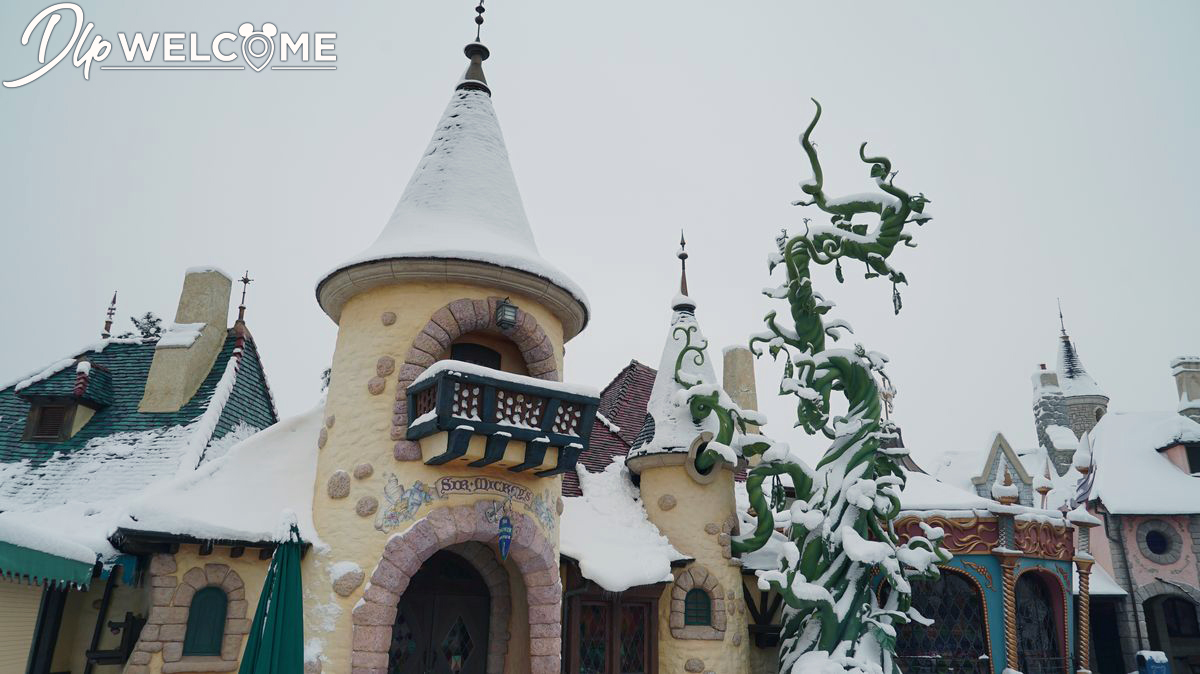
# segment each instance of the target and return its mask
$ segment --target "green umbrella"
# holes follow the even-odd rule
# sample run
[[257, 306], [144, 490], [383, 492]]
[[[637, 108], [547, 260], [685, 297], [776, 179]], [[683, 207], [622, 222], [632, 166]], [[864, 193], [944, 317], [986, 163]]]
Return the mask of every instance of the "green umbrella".
[[301, 546], [298, 529], [292, 525], [289, 540], [276, 548], [265, 580], [241, 663], [239, 674], [297, 674], [303, 671], [303, 626], [300, 560]]

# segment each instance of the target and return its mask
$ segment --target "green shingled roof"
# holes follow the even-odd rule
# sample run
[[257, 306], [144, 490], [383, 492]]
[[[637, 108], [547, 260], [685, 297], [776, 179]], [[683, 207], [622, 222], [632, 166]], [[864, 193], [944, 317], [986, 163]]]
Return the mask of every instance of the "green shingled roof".
[[[221, 351], [208, 375], [193, 398], [178, 411], [169, 413], [143, 413], [138, 411], [155, 348], [155, 341], [109, 340], [90, 347], [75, 356], [93, 363], [88, 390], [83, 397], [101, 403], [101, 407], [75, 436], [63, 442], [22, 441], [30, 404], [23, 396], [71, 396], [76, 380], [76, 367], [67, 367], [17, 393], [14, 385], [0, 390], [0, 464], [28, 460], [36, 466], [58, 455], [68, 455], [83, 448], [92, 439], [123, 432], [137, 432], [189, 424], [203, 414], [233, 353], [237, 341], [234, 331], [230, 330]], [[234, 388], [218, 422], [213, 438], [220, 438], [241, 423], [262, 429], [276, 422], [277, 418], [253, 338], [246, 338]]]

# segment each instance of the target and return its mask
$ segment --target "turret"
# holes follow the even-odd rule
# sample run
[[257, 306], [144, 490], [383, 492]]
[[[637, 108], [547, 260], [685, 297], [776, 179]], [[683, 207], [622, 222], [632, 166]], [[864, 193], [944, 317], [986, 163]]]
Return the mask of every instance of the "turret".
[[1176, 385], [1179, 402], [1178, 411], [1185, 416], [1200, 422], [1200, 357], [1195, 356], [1174, 358], [1170, 364]]
[[1075, 435], [1071, 429], [1067, 402], [1060, 387], [1057, 373], [1047, 369], [1046, 364], [1041, 364], [1032, 376], [1033, 388], [1033, 409], [1039, 446], [1046, 448], [1058, 474], [1064, 474], [1071, 462], [1075, 443]]
[[1058, 375], [1059, 385], [1066, 402], [1069, 425], [1076, 437], [1092, 429], [1107, 410], [1109, 398], [1085, 369], [1075, 346], [1065, 330], [1065, 323], [1062, 323], [1058, 359]]
[[747, 661], [746, 612], [736, 610], [742, 600], [740, 562], [731, 555], [730, 538], [738, 533], [733, 477], [738, 466], [731, 450], [714, 465], [702, 469], [697, 460], [718, 433], [716, 414], [696, 421], [688, 404], [688, 388], [721, 392], [708, 347], [696, 317], [696, 303], [682, 292], [673, 299], [671, 320], [643, 428], [626, 458], [629, 469], [640, 477], [641, 493], [649, 518], [680, 552], [696, 560], [675, 572], [675, 581], [664, 591], [660, 604], [669, 605], [669, 630], [659, 635], [659, 671], [745, 671]]

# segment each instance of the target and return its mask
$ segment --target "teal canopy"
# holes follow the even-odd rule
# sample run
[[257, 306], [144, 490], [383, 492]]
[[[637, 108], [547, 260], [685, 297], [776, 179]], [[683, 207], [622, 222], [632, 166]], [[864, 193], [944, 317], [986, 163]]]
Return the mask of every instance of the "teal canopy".
[[86, 589], [91, 582], [95, 564], [59, 556], [6, 542], [0, 540], [0, 576], [20, 578], [24, 577], [36, 584], [49, 584], [72, 585]]
[[279, 545], [276, 549], [266, 576], [238, 674], [295, 674], [303, 671], [303, 626], [300, 560], [301, 544], [297, 528], [293, 524], [288, 541]]

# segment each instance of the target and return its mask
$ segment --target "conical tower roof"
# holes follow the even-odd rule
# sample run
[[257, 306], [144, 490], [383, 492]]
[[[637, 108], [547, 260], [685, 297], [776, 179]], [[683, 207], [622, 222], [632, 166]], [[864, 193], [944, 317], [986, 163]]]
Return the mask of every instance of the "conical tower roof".
[[568, 338], [579, 332], [588, 318], [587, 300], [581, 288], [540, 255], [518, 189], [481, 65], [490, 52], [476, 41], [465, 48], [470, 62], [395, 209], [375, 243], [338, 266], [319, 283], [317, 292], [322, 308], [337, 321], [346, 299], [370, 287], [406, 280], [439, 280], [479, 283], [532, 296], [544, 302], [562, 321]]
[[715, 385], [718, 381], [707, 351], [707, 344], [695, 316], [696, 305], [687, 295], [676, 295], [672, 303], [673, 313], [649, 402], [643, 427], [628, 453], [630, 459], [652, 454], [687, 453], [693, 440], [703, 431], [717, 432], [716, 415], [711, 415], [698, 425], [693, 419], [688, 404], [688, 397], [684, 392], [686, 388], [677, 378], [692, 384]]
[[1078, 396], [1100, 396], [1107, 397], [1103, 391], [1085, 369], [1074, 345], [1064, 329], [1060, 339], [1058, 359], [1059, 386], [1064, 396], [1068, 398]]

